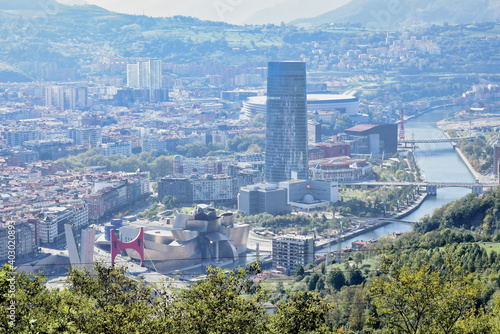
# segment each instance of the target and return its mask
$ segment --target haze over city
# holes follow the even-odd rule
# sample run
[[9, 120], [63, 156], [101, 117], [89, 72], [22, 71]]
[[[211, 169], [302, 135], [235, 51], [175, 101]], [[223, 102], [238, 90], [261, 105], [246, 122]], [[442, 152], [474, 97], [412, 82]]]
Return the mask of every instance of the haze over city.
[[[155, 17], [180, 15], [197, 17], [204, 20], [221, 21], [236, 24], [264, 24], [269, 23], [278, 24], [282, 22], [286, 23], [295, 19], [315, 16], [337, 8], [350, 1], [348, 0], [318, 0], [308, 1], [308, 6], [304, 6], [304, 2], [299, 0], [216, 0], [212, 1], [200, 0], [188, 0], [180, 2], [173, 0], [147, 0], [143, 1], [125, 0], [61, 0], [60, 3], [73, 4], [93, 4], [116, 12], [139, 15], [146, 15]], [[265, 12], [272, 11], [272, 16]]]

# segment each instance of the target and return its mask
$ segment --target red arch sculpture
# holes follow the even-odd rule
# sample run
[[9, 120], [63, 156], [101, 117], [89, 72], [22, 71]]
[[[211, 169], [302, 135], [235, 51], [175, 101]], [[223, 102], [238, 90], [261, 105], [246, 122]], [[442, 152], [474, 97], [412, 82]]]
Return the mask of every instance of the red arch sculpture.
[[138, 236], [133, 240], [129, 242], [123, 242], [119, 240], [115, 235], [114, 230], [111, 230], [111, 246], [112, 266], [114, 266], [115, 258], [122, 250], [129, 249], [134, 249], [140, 254], [142, 262], [141, 261], [141, 266], [144, 266], [144, 234], [143, 227], [141, 227]]

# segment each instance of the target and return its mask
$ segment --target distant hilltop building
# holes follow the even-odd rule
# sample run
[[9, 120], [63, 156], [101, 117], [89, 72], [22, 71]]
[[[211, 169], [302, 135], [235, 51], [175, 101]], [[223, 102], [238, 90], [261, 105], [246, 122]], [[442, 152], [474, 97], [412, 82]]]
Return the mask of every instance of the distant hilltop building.
[[266, 164], [265, 177], [267, 182], [277, 182], [300, 178], [304, 179], [308, 177], [308, 151], [306, 93], [306, 68], [304, 62], [269, 62], [268, 67], [267, 100], [266, 145], [265, 166]]
[[[218, 216], [216, 210], [210, 206], [201, 204], [193, 208], [192, 214], [178, 214], [172, 225], [159, 223], [155, 225], [149, 224], [145, 226], [139, 221], [120, 227], [120, 241], [127, 242], [133, 240], [137, 235], [141, 227], [144, 227], [145, 265], [163, 273], [167, 273], [177, 270], [204, 265], [226, 263], [238, 260], [241, 255], [246, 252], [246, 247], [249, 231], [249, 225], [245, 224], [241, 225], [235, 223], [234, 213], [228, 212]], [[135, 259], [141, 259], [137, 252], [127, 250], [127, 255]]]

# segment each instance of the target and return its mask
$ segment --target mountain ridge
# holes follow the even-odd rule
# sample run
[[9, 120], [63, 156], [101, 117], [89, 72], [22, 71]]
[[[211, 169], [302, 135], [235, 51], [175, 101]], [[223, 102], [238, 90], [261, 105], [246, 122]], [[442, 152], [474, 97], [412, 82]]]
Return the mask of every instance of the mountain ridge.
[[37, 0], [2, 0], [0, 3], [0, 10], [41, 10], [52, 11], [60, 9], [63, 7], [67, 6], [54, 0], [41, 0], [43, 1]]
[[353, 0], [346, 5], [312, 18], [293, 20], [289, 24], [305, 26], [316, 26], [334, 23], [347, 24], [345, 23], [360, 24], [370, 29], [391, 29], [405, 27], [426, 26], [434, 24], [464, 24], [478, 22], [492, 22], [500, 20], [500, 2], [495, 0], [404, 0], [393, 0], [389, 1], [381, 0]]

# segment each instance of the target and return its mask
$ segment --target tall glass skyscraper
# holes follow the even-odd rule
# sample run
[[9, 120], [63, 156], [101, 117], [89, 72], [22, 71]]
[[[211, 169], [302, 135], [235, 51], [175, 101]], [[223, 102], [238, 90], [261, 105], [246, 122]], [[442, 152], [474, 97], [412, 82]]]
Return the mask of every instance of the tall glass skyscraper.
[[266, 182], [277, 182], [294, 179], [308, 179], [308, 152], [306, 92], [306, 71], [304, 62], [268, 62], [267, 100], [267, 115], [265, 169]]

